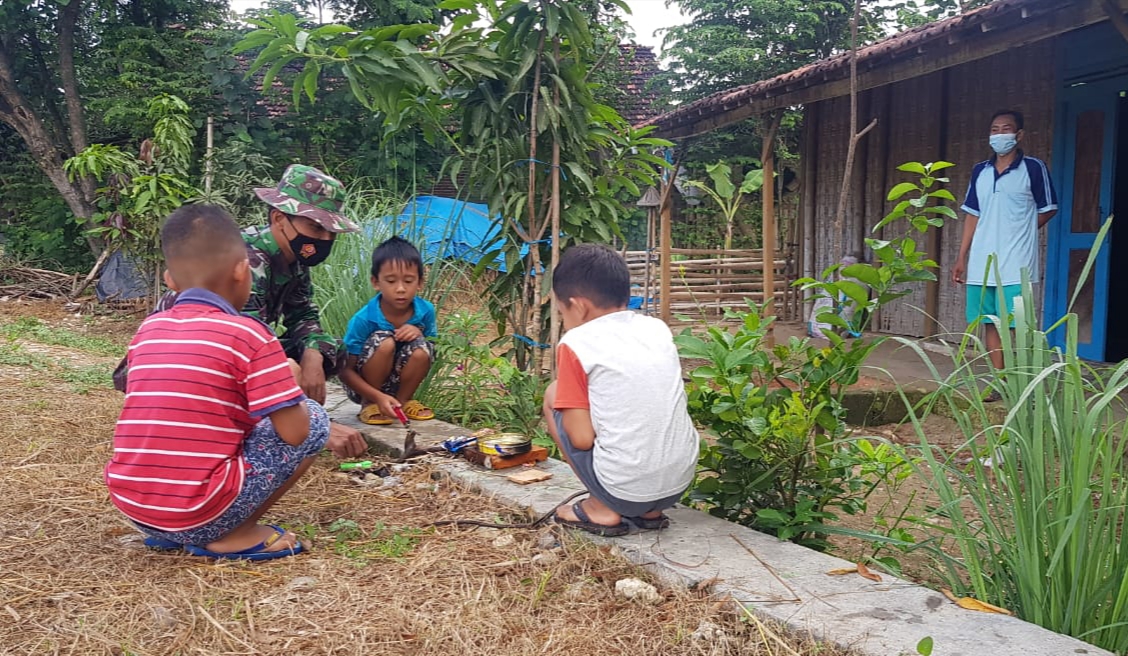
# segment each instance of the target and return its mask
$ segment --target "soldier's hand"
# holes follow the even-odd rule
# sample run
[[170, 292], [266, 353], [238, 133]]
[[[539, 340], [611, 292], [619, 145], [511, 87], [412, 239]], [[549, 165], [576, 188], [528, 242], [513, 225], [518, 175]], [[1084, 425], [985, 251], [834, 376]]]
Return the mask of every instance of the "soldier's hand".
[[325, 447], [340, 459], [358, 457], [367, 451], [367, 444], [361, 434], [356, 429], [331, 421], [329, 435]]
[[326, 379], [322, 363], [323, 357], [321, 353], [312, 349], [307, 349], [302, 357], [301, 368], [301, 374], [298, 382], [305, 395], [319, 404], [323, 405], [326, 397]]

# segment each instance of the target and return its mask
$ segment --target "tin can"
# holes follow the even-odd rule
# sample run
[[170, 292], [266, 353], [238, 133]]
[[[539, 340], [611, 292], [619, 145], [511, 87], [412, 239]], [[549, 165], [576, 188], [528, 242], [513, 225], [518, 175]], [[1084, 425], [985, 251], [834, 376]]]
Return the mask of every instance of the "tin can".
[[477, 446], [479, 451], [487, 455], [510, 456], [522, 454], [531, 450], [533, 442], [523, 435], [515, 434], [500, 434], [478, 438]]

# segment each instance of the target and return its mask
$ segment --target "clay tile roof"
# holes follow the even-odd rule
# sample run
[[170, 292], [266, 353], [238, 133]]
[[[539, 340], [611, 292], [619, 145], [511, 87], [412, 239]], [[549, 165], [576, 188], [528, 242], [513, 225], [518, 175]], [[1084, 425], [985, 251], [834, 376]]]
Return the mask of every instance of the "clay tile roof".
[[662, 109], [659, 100], [659, 92], [649, 83], [660, 72], [656, 57], [651, 47], [628, 43], [619, 45], [619, 67], [627, 73], [622, 96], [615, 101], [616, 108], [629, 124], [634, 125], [654, 118], [660, 114]]
[[[985, 39], [995, 38], [996, 32], [1028, 22], [1032, 19], [1056, 14], [1055, 18], [1074, 16], [1081, 14], [1081, 0], [995, 0], [988, 5], [948, 19], [916, 27], [858, 49], [858, 73], [905, 60], [935, 56], [924, 47], [939, 44], [952, 45], [978, 37]], [[685, 105], [663, 115], [637, 125], [658, 125], [661, 131], [683, 131], [695, 134], [693, 123], [723, 114], [738, 106], [759, 103], [763, 111], [798, 104], [786, 95], [798, 89], [809, 88], [849, 78], [849, 52], [845, 52], [766, 80], [720, 92]], [[827, 93], [825, 98], [843, 94]]]
[[[649, 83], [660, 71], [656, 57], [651, 47], [632, 44], [619, 44], [619, 67], [627, 72], [623, 92], [613, 104], [631, 126], [654, 118], [662, 112], [658, 91]], [[294, 62], [284, 67], [272, 82], [272, 89], [258, 98], [255, 103], [270, 118], [281, 118], [292, 114], [290, 79], [302, 70], [301, 62]], [[235, 56], [240, 72], [248, 70], [256, 55], [241, 53]], [[323, 76], [320, 84], [331, 89], [338, 87], [341, 79]], [[265, 66], [252, 76], [253, 83], [261, 92]]]

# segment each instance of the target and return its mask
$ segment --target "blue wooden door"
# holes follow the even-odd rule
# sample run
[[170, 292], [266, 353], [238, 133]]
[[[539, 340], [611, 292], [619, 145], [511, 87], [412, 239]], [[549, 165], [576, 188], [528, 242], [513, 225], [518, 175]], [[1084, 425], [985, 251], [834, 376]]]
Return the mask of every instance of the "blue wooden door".
[[[1124, 84], [1119, 81], [1078, 84], [1063, 90], [1058, 107], [1057, 135], [1052, 168], [1056, 186], [1060, 191], [1059, 212], [1050, 225], [1046, 278], [1046, 323], [1051, 324], [1070, 310], [1077, 314], [1079, 323], [1079, 356], [1098, 361], [1104, 360], [1107, 321], [1110, 242], [1106, 239], [1088, 278], [1082, 281], [1081, 274], [1101, 226], [1111, 210], [1119, 95]], [[1064, 330], [1058, 330], [1051, 337], [1053, 344], [1064, 345]], [[1069, 305], [1079, 284], [1081, 289], [1071, 309]]]

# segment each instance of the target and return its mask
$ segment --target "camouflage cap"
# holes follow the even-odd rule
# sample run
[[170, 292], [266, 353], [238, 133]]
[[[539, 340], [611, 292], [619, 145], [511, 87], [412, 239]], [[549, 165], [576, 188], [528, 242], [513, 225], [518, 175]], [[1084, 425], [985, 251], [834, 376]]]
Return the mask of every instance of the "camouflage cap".
[[255, 193], [259, 198], [271, 206], [289, 215], [306, 217], [315, 221], [328, 231], [336, 233], [354, 232], [360, 229], [356, 224], [341, 214], [346, 196], [343, 184], [338, 180], [313, 167], [296, 164], [288, 166], [275, 188], [255, 188]]

